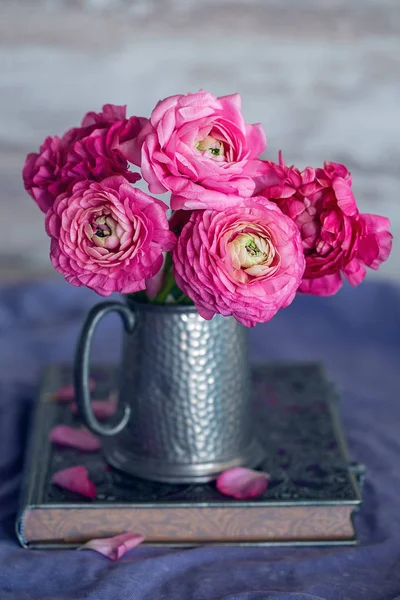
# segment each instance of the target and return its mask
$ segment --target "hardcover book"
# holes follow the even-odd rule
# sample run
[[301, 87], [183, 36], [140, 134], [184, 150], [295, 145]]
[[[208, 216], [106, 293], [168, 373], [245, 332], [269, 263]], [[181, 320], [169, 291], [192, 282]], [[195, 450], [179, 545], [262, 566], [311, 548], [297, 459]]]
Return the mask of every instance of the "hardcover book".
[[[49, 440], [49, 431], [58, 423], [80, 426], [79, 417], [72, 414], [66, 404], [54, 402], [54, 394], [59, 387], [72, 382], [72, 371], [69, 365], [51, 365], [45, 370], [42, 380], [27, 453], [26, 467], [17, 532], [21, 544], [27, 548], [44, 547], [74, 547], [90, 539], [115, 535], [127, 531], [143, 534], [147, 543], [174, 546], [191, 546], [199, 544], [356, 544], [353, 517], [361, 502], [360, 488], [362, 468], [350, 462], [343, 434], [339, 423], [335, 388], [328, 380], [321, 365], [315, 364], [256, 365], [252, 372], [253, 409], [256, 417], [259, 438], [265, 450], [265, 461], [259, 468], [270, 474], [268, 488], [262, 496], [249, 501], [231, 499], [220, 494], [214, 484], [176, 485], [152, 482], [128, 476], [108, 467], [101, 452], [85, 453], [74, 449], [56, 447]], [[52, 485], [51, 479], [53, 472], [75, 465], [85, 465], [97, 489], [97, 498], [90, 500]], [[107, 398], [110, 392], [116, 389], [117, 371], [113, 366], [96, 366], [92, 373], [96, 383], [96, 398]]]

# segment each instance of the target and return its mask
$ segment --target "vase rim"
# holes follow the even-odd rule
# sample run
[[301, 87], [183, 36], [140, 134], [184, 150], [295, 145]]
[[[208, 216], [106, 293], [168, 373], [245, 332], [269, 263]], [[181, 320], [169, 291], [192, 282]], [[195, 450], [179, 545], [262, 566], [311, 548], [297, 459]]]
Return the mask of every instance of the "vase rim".
[[146, 312], [157, 312], [180, 313], [194, 313], [199, 314], [195, 306], [193, 305], [156, 304], [148, 303], [144, 303], [138, 302], [131, 298], [126, 298], [127, 304], [135, 308], [135, 310]]

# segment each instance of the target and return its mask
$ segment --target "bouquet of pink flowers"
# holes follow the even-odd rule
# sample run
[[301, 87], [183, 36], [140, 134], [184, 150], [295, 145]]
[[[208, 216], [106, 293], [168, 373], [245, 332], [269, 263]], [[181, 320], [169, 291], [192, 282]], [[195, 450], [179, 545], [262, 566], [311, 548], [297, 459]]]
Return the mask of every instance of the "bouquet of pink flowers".
[[[23, 171], [24, 186], [44, 213], [46, 230], [51, 239], [50, 257], [53, 266], [74, 286], [87, 286], [105, 297], [113, 292], [135, 295], [138, 300], [156, 303], [194, 304], [202, 318], [211, 319], [215, 313], [234, 317], [246, 326], [268, 321], [281, 308], [289, 306], [297, 292], [326, 296], [339, 291], [343, 274], [352, 285], [360, 284], [366, 273], [365, 266], [376, 269], [389, 257], [392, 239], [387, 218], [359, 212], [352, 191], [351, 175], [345, 166], [327, 161], [322, 168], [307, 168], [302, 171], [293, 166], [287, 167], [280, 154], [278, 163], [259, 158], [266, 147], [266, 137], [260, 124], [250, 125], [244, 122], [239, 94], [221, 97], [202, 91], [194, 94], [170, 96], [157, 104], [149, 119], [134, 116], [127, 119], [125, 107], [106, 105], [100, 113], [87, 113], [80, 126], [69, 130], [61, 137], [47, 137], [38, 153], [28, 154]], [[143, 177], [151, 194], [170, 193], [171, 217], [167, 217], [168, 205], [134, 186]]]

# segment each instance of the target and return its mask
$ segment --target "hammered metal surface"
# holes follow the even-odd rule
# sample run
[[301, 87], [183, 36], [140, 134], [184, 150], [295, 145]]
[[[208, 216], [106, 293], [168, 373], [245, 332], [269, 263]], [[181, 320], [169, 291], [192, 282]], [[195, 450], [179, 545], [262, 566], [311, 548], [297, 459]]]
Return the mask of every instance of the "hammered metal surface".
[[[282, 365], [265, 365], [252, 369], [252, 412], [255, 416], [260, 441], [264, 450], [264, 458], [259, 467], [270, 474], [268, 487], [262, 496], [250, 501], [228, 499], [231, 505], [245, 502], [265, 505], [284, 502], [293, 504], [357, 502], [357, 494], [349, 472], [349, 458], [343, 449], [344, 443], [341, 430], [336, 428], [330, 411], [337, 412], [335, 390], [317, 364], [286, 364]], [[86, 467], [98, 490], [97, 503], [156, 506], [163, 505], [219, 505], [228, 500], [219, 493], [214, 484], [199, 485], [195, 483], [180, 485], [154, 482], [132, 477], [114, 469], [107, 469], [101, 452], [86, 453], [73, 448], [63, 448], [49, 444], [49, 430], [60, 422], [77, 428], [82, 425], [81, 417], [72, 415], [67, 406], [45, 400], [35, 434], [41, 444], [28, 475], [34, 481], [37, 494], [32, 499], [33, 504], [93, 503], [78, 495], [51, 484], [52, 473], [79, 464]], [[96, 397], [107, 399], [116, 386], [115, 367], [101, 366], [92, 369], [91, 376], [96, 380]], [[71, 367], [56, 367], [50, 371], [42, 389], [43, 397], [47, 399], [61, 386], [71, 384]], [[350, 463], [350, 470], [354, 472], [354, 463]]]
[[250, 376], [248, 360], [247, 330], [235, 320], [217, 315], [210, 321], [206, 321], [191, 307], [159, 307], [150, 309], [144, 305], [135, 305], [136, 327], [134, 333], [125, 335], [120, 388], [122, 402], [128, 402], [132, 408], [131, 419], [123, 433], [105, 442], [105, 450], [111, 464], [131, 473], [164, 481], [193, 481], [210, 478], [229, 466], [245, 464], [252, 467], [260, 461], [261, 453], [256, 442], [250, 405]]

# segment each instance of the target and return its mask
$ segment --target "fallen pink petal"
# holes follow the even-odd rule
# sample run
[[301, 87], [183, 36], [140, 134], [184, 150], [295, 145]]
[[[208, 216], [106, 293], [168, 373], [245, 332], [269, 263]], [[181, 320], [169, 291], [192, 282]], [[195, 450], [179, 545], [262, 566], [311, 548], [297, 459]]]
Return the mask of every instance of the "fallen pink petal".
[[101, 446], [100, 440], [96, 436], [86, 429], [77, 428], [61, 424], [52, 428], [50, 432], [50, 440], [57, 445], [75, 448], [87, 452], [93, 452], [99, 450]]
[[[62, 386], [52, 394], [51, 398], [54, 400], [62, 403], [63, 402], [67, 403], [75, 400], [75, 389], [74, 385], [65, 385], [67, 386]], [[95, 387], [95, 382], [91, 377], [89, 380], [89, 387], [92, 392]]]
[[232, 497], [236, 499], [248, 499], [257, 497], [263, 494], [267, 488], [268, 484], [269, 474], [241, 467], [236, 467], [227, 470], [220, 475], [216, 482], [216, 487], [221, 494]]
[[95, 498], [97, 494], [95, 484], [90, 480], [88, 472], [84, 466], [79, 465], [77, 466], [71, 467], [55, 472], [52, 477], [50, 482], [60, 487], [69, 491], [74, 492], [91, 499]]
[[[111, 417], [115, 414], [117, 406], [118, 400], [116, 394], [111, 394], [108, 399], [104, 400], [94, 400], [90, 403], [95, 417], [99, 420], [103, 420], [107, 419]], [[69, 405], [72, 414], [77, 415], [79, 411], [77, 404], [74, 402]]]
[[97, 539], [92, 540], [77, 549], [80, 550], [93, 550], [103, 555], [112, 560], [120, 559], [125, 553], [141, 544], [145, 538], [141, 535], [130, 533], [124, 533], [109, 538]]

